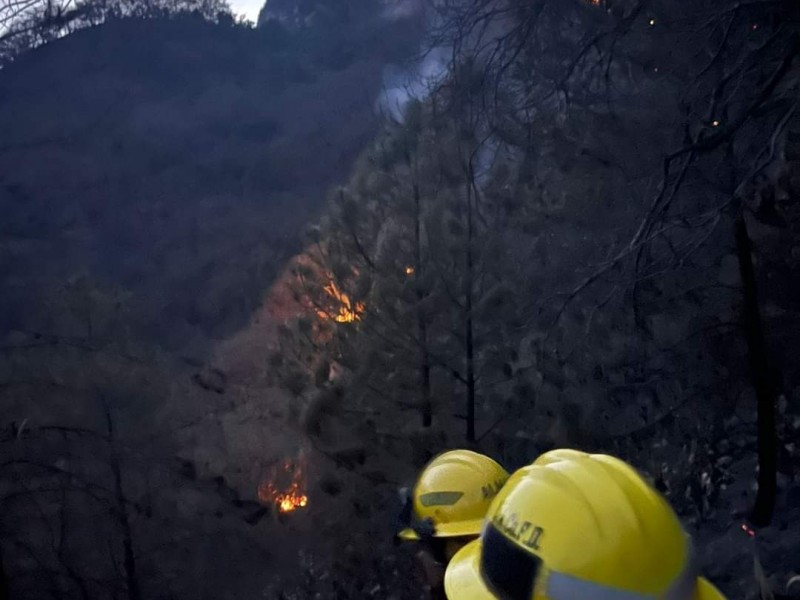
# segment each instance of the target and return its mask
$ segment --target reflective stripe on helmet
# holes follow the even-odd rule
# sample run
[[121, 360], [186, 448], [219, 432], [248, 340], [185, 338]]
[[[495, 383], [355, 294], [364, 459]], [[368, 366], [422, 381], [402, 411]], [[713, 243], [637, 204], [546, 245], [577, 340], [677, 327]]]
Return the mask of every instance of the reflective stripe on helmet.
[[552, 571], [547, 574], [547, 597], [551, 600], [573, 600], [577, 598], [584, 600], [692, 600], [698, 576], [698, 571], [692, 544], [689, 538], [688, 543], [686, 566], [663, 595], [644, 594], [617, 589], [562, 573]]
[[551, 600], [573, 600], [577, 598], [584, 600], [656, 600], [655, 596], [626, 591], [608, 587], [597, 583], [556, 572], [549, 572], [547, 580], [547, 597]]
[[426, 507], [435, 506], [451, 506], [453, 505], [464, 496], [464, 493], [459, 491], [439, 491], [422, 494], [419, 499], [421, 504]]

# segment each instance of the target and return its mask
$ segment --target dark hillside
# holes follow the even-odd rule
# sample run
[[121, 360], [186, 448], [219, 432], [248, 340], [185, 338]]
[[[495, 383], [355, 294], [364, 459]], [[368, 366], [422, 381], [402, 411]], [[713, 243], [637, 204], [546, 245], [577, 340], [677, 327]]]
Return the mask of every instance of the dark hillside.
[[24, 55], [0, 74], [0, 208], [4, 214], [0, 266], [5, 292], [2, 299], [3, 329], [21, 321], [30, 329], [38, 329], [30, 305], [46, 288], [82, 270], [132, 291], [137, 323], [173, 348], [184, 346], [192, 335], [219, 336], [244, 322], [272, 277], [278, 257], [293, 249], [294, 233], [315, 214], [327, 185], [346, 176], [351, 161], [375, 131], [374, 101], [380, 89], [383, 65], [412, 41], [400, 23], [391, 24], [398, 33], [368, 31], [335, 66], [327, 64], [333, 55], [317, 36], [312, 41], [271, 22], [259, 30], [212, 24], [190, 16], [165, 20], [114, 20], [95, 28], [86, 29]]
[[371, 15], [312, 31], [268, 22], [255, 29], [183, 14], [167, 18], [111, 19], [20, 54], [0, 72], [0, 463], [0, 598], [75, 598], [274, 598], [286, 582], [305, 577], [296, 552], [319, 537], [310, 520], [277, 520], [273, 503], [258, 496], [261, 484], [272, 481], [276, 463], [298, 451], [300, 437], [280, 419], [285, 394], [280, 390], [247, 390], [232, 376], [205, 363], [216, 343], [246, 325], [287, 257], [297, 252], [300, 229], [319, 218], [328, 187], [348, 179], [352, 164], [380, 127], [375, 109], [385, 66], [419, 45], [415, 24]]

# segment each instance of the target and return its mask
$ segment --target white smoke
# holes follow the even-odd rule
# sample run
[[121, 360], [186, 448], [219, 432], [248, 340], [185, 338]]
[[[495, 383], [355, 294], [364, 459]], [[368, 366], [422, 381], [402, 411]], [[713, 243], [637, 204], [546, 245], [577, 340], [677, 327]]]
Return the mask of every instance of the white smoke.
[[384, 8], [383, 17], [391, 20], [409, 18], [419, 14], [423, 9], [423, 0], [383, 0]]
[[424, 99], [433, 88], [442, 80], [447, 70], [449, 51], [443, 47], [428, 52], [413, 65], [404, 67], [389, 65], [384, 69], [383, 80], [383, 91], [378, 100], [377, 108], [381, 113], [402, 122], [405, 109], [409, 102], [416, 99]]

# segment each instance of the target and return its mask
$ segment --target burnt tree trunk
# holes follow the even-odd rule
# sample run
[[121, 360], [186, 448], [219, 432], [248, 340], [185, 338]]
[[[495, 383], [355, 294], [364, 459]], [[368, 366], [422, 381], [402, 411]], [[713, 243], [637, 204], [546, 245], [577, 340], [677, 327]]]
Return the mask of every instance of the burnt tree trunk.
[[474, 268], [473, 245], [474, 228], [473, 207], [474, 175], [472, 163], [470, 160], [468, 167], [466, 216], [467, 220], [464, 292], [465, 296], [465, 349], [467, 400], [466, 413], [466, 438], [468, 442], [475, 442], [475, 419], [476, 383], [474, 359], [473, 291], [474, 283]]
[[748, 352], [752, 381], [757, 400], [758, 460], [759, 467], [757, 496], [750, 517], [753, 524], [759, 526], [767, 526], [771, 521], [776, 497], [777, 443], [775, 408], [775, 400], [776, 396], [769, 370], [764, 330], [759, 307], [756, 280], [752, 257], [752, 244], [748, 233], [744, 215], [741, 208], [736, 218], [735, 231], [737, 253], [743, 292], [743, 326], [748, 348]]
[[9, 595], [7, 581], [7, 576], [4, 565], [2, 547], [2, 542], [0, 542], [0, 600], [9, 600]]
[[428, 344], [427, 318], [423, 304], [424, 292], [422, 285], [423, 266], [422, 261], [422, 221], [421, 198], [418, 182], [414, 181], [413, 190], [415, 213], [415, 262], [414, 269], [416, 301], [417, 333], [419, 337], [420, 360], [419, 379], [421, 402], [422, 426], [428, 429], [432, 424], [432, 415], [433, 411], [431, 389], [431, 373], [430, 356]]
[[129, 600], [141, 600], [141, 595], [137, 573], [132, 532], [124, 492], [120, 459], [114, 436], [113, 422], [109, 408], [105, 407], [107, 421], [108, 441], [111, 454], [111, 468], [114, 480], [114, 491], [116, 507], [116, 517], [122, 534], [123, 556], [123, 565]]

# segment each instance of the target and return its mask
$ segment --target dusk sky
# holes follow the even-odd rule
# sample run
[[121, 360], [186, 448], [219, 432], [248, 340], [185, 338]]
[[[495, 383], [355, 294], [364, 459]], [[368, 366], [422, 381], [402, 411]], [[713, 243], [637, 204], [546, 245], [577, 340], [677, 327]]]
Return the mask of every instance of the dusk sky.
[[257, 20], [258, 14], [261, 8], [264, 4], [264, 0], [230, 0], [229, 3], [233, 12], [237, 15], [243, 15], [255, 23]]

